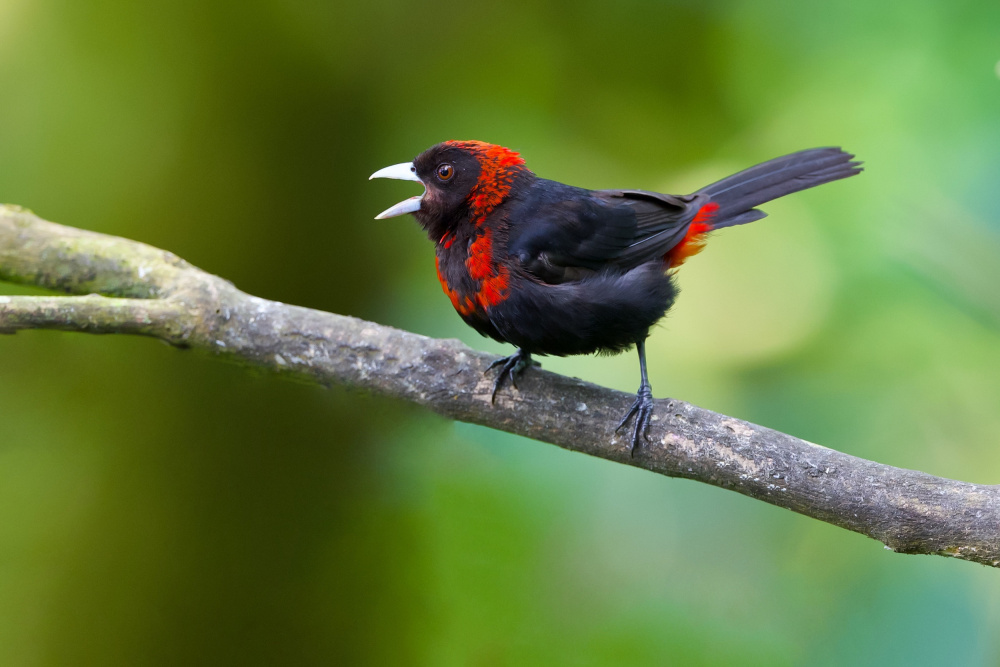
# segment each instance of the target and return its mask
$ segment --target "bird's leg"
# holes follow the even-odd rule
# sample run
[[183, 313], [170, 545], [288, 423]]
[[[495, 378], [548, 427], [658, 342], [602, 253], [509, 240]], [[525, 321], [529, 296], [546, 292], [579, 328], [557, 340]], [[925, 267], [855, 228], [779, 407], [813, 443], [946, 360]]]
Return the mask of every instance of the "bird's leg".
[[508, 379], [513, 387], [517, 389], [516, 379], [525, 370], [531, 366], [540, 366], [540, 364], [532, 359], [531, 354], [523, 349], [518, 349], [515, 353], [507, 357], [499, 359], [491, 364], [484, 373], [485, 374], [495, 368], [500, 367], [500, 370], [494, 382], [491, 399], [491, 403], [495, 403], [495, 399], [499, 390]]
[[644, 340], [636, 344], [639, 357], [641, 374], [641, 382], [635, 401], [616, 429], [617, 433], [635, 416], [635, 421], [631, 441], [630, 453], [633, 457], [636, 449], [640, 443], [640, 436], [645, 440], [653, 408], [653, 400], [651, 386], [648, 380], [646, 365], [645, 344]]

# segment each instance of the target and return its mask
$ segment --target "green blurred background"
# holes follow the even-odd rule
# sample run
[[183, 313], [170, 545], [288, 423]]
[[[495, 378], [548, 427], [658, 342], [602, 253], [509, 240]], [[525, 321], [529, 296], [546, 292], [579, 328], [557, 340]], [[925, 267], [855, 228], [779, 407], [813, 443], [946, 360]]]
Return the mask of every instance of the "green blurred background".
[[[653, 389], [863, 457], [980, 483], [1000, 482], [1000, 4], [994, 1], [806, 3], [786, 0], [461, 3], [174, 0], [0, 0], [0, 201], [21, 204], [54, 221], [141, 240], [169, 250], [259, 296], [357, 316], [502, 352], [462, 324], [435, 280], [431, 245], [409, 218], [373, 222], [374, 214], [418, 190], [408, 183], [366, 182], [369, 174], [444, 139], [482, 139], [519, 149], [538, 174], [583, 186], [689, 191], [753, 163], [808, 146], [842, 145], [867, 162], [864, 175], [770, 204], [766, 221], [720, 233], [679, 274], [683, 297], [648, 344]], [[30, 332], [0, 339], [0, 665], [239, 665], [1000, 664], [1000, 580], [995, 570], [949, 559], [892, 555], [874, 541], [719, 489], [669, 479], [438, 417], [396, 402], [282, 381], [144, 339]], [[545, 367], [632, 392], [638, 365], [633, 355], [544, 361]], [[4, 284], [3, 293], [38, 293]]]

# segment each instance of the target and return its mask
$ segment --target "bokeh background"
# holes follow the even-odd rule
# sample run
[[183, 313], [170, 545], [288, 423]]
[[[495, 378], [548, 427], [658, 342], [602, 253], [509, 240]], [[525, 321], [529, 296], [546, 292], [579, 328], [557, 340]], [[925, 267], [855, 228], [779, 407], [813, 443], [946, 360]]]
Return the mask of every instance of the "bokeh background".
[[[171, 251], [259, 296], [357, 316], [506, 353], [462, 325], [436, 283], [431, 246], [409, 218], [375, 222], [372, 215], [416, 191], [411, 183], [367, 182], [367, 175], [444, 139], [477, 138], [517, 148], [540, 175], [584, 186], [688, 191], [762, 160], [806, 147], [841, 144], [867, 162], [864, 175], [770, 204], [765, 221], [721, 233], [681, 271], [682, 298], [648, 344], [655, 395], [678, 397], [866, 458], [984, 484], [1000, 482], [1000, 5], [993, 0], [806, 2], [780, 0], [466, 3], [450, 1], [192, 0], [0, 0], [0, 200], [25, 206], [54, 221], [141, 240]], [[1000, 664], [1000, 574], [952, 559], [892, 555], [874, 541], [716, 488], [665, 478], [476, 427], [449, 422], [405, 404], [259, 375], [147, 339], [27, 332], [0, 340], [0, 665], [669, 665]], [[633, 353], [613, 358], [547, 359], [545, 367], [632, 392], [639, 382]], [[4, 284], [1, 293], [38, 293]]]

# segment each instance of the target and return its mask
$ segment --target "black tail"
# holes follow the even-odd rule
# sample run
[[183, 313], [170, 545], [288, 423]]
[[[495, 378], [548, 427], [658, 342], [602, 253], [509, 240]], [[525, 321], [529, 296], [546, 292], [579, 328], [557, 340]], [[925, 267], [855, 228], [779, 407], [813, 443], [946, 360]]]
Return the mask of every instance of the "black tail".
[[833, 147], [810, 149], [773, 159], [740, 172], [701, 189], [698, 194], [708, 195], [711, 201], [719, 206], [712, 218], [713, 229], [748, 223], [765, 217], [766, 213], [755, 208], [760, 205], [783, 196], [829, 182], [849, 177], [861, 172], [861, 162], [852, 160], [855, 156]]

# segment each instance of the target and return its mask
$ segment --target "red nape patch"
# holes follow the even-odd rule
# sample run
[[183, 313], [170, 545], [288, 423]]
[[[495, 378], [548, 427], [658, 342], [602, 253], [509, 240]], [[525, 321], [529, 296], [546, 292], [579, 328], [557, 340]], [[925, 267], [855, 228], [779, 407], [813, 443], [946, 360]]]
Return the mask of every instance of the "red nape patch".
[[480, 225], [487, 215], [499, 205], [509, 193], [514, 179], [518, 173], [526, 171], [523, 160], [518, 153], [504, 147], [478, 141], [447, 141], [446, 145], [468, 151], [478, 160], [481, 169], [479, 178], [469, 195], [470, 217], [474, 224]]
[[715, 215], [719, 207], [718, 203], [711, 202], [701, 207], [693, 218], [683, 239], [666, 254], [665, 259], [668, 263], [668, 268], [676, 268], [683, 264], [686, 259], [698, 253], [703, 249], [707, 239], [706, 233], [712, 230], [711, 218]]

